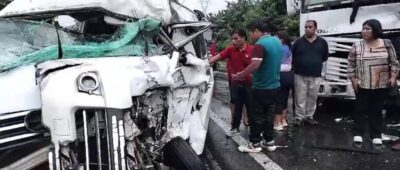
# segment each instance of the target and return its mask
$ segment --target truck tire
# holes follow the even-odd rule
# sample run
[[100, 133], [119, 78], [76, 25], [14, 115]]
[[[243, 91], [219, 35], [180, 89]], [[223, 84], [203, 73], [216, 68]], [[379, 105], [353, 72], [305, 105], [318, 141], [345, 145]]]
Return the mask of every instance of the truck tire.
[[180, 137], [176, 137], [169, 142], [164, 146], [163, 155], [165, 165], [169, 166], [177, 170], [205, 170], [206, 168], [204, 164], [196, 153], [191, 147], [187, 141]]

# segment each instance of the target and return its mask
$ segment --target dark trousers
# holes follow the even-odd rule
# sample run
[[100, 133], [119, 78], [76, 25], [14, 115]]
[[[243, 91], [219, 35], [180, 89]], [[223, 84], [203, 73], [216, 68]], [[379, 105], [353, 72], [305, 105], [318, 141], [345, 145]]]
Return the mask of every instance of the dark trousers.
[[359, 89], [359, 93], [356, 93], [356, 98], [354, 118], [355, 122], [354, 131], [354, 135], [363, 136], [366, 125], [368, 125], [370, 130], [370, 138], [381, 138], [382, 124], [382, 118], [381, 111], [384, 105], [384, 101], [387, 96], [388, 90], [386, 89]]
[[[249, 140], [253, 143], [257, 143], [261, 141], [262, 137], [268, 142], [274, 139], [273, 120], [274, 120], [276, 100], [279, 91], [279, 87], [278, 89], [268, 90], [252, 89], [251, 98], [251, 106], [249, 114], [248, 113], [249, 119], [250, 131]], [[261, 138], [261, 133], [263, 134]]]
[[242, 116], [243, 108], [245, 105], [247, 110], [249, 109], [250, 99], [250, 85], [246, 83], [238, 83], [236, 84], [231, 84], [230, 87], [231, 99], [231, 103], [234, 104], [234, 112], [232, 124], [232, 129], [239, 128], [241, 122]]
[[278, 115], [282, 114], [282, 111], [288, 109], [288, 102], [290, 91], [292, 88], [293, 90], [294, 82], [294, 74], [291, 72], [281, 72], [280, 75], [280, 83], [281, 85], [280, 90], [278, 94], [276, 108], [276, 114], [278, 114]]

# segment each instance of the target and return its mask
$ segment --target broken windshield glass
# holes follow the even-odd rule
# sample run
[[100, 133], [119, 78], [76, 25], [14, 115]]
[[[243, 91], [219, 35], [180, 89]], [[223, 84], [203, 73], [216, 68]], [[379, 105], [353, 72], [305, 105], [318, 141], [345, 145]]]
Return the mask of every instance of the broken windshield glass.
[[[63, 30], [59, 30], [60, 39], [62, 46], [63, 58], [82, 58], [105, 57], [132, 56], [143, 56], [147, 53], [149, 55], [156, 55], [161, 53], [160, 48], [154, 43], [160, 26], [160, 21], [151, 19], [143, 19], [136, 22], [128, 22], [118, 27], [114, 33], [106, 38], [100, 35], [97, 37], [92, 35], [88, 36]], [[58, 40], [56, 30], [54, 26], [44, 21], [39, 22], [35, 21], [4, 19], [0, 19], [0, 73], [23, 65], [34, 64], [49, 60], [53, 60], [58, 58]]]

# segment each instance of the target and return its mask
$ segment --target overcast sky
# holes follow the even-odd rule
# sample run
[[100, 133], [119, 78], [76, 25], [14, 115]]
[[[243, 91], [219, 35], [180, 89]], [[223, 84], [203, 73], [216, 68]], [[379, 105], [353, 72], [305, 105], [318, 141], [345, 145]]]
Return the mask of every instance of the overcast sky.
[[[231, 2], [237, 0], [208, 0], [209, 4], [208, 3], [207, 13], [216, 13], [220, 10], [226, 9], [227, 4], [226, 1]], [[201, 3], [199, 2], [204, 1], [208, 1], [206, 0], [179, 0], [184, 3], [183, 4], [192, 9], [197, 9], [201, 11], [202, 11]]]

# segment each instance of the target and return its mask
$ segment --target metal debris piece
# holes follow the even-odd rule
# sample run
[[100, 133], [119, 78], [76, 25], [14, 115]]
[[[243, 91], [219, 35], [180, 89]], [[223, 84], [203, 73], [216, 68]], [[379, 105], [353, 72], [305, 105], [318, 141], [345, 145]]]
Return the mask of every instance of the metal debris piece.
[[383, 134], [380, 136], [382, 136], [382, 140], [385, 141], [395, 141], [400, 139], [398, 136], [395, 136], [381, 133]]
[[387, 127], [400, 127], [400, 123], [396, 124], [388, 124]]
[[335, 122], [338, 123], [352, 123], [355, 121], [353, 120], [349, 117], [342, 117], [334, 119]]

